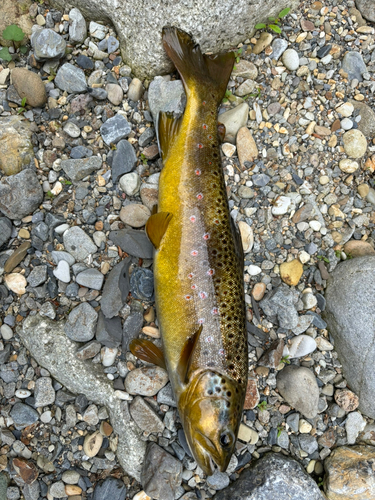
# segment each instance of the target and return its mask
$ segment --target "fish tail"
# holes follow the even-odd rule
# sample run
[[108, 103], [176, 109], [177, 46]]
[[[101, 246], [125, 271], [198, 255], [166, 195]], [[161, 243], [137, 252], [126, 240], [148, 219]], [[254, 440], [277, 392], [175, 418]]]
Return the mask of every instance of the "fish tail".
[[192, 37], [187, 33], [175, 27], [163, 27], [163, 45], [168, 55], [175, 65], [182, 79], [188, 97], [193, 92], [197, 96], [203, 100], [207, 98], [213, 98], [218, 106], [225, 94], [230, 75], [232, 71], [235, 59], [234, 52], [228, 52], [215, 55], [204, 55], [201, 51], [200, 46], [194, 43]]

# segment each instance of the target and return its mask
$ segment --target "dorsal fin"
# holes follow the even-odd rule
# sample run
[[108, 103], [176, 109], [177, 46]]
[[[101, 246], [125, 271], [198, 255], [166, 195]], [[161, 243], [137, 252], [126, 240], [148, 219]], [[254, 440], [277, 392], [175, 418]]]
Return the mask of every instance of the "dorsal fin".
[[193, 335], [187, 339], [181, 353], [178, 368], [178, 372], [180, 379], [183, 384], [186, 384], [188, 380], [188, 376], [191, 363], [196, 346], [201, 334], [203, 328], [202, 324]]
[[161, 241], [168, 227], [170, 221], [172, 217], [172, 214], [167, 212], [158, 212], [150, 216], [145, 226], [146, 232], [150, 240], [153, 244], [156, 249], [158, 249]]
[[166, 369], [166, 366], [163, 353], [154, 343], [148, 340], [144, 339], [133, 339], [130, 343], [129, 348], [132, 354], [138, 358], [142, 360], [156, 365], [162, 368]]
[[167, 157], [176, 138], [179, 132], [180, 126], [182, 120], [181, 117], [175, 117], [172, 113], [168, 112], [160, 111], [158, 117], [157, 130], [158, 128], [158, 136], [159, 148], [163, 161], [165, 162]]

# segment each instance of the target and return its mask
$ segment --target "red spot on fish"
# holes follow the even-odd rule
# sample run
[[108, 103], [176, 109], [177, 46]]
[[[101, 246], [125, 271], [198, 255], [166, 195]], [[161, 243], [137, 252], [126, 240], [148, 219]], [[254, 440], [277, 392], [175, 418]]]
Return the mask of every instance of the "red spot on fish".
[[204, 148], [203, 147], [203, 146], [200, 142], [198, 145], [199, 150], [200, 149]]
[[211, 139], [212, 139], [212, 135], [209, 135], [208, 138]]
[[201, 170], [200, 169], [196, 169], [195, 172], [196, 175], [199, 176], [201, 175]]
[[219, 224], [220, 221], [217, 219], [215, 219], [214, 222], [215, 224]]
[[198, 324], [202, 324], [206, 321], [205, 320], [204, 318], [200, 318], [199, 320], [198, 318]]
[[211, 314], [213, 315], [217, 315], [218, 313], [218, 309], [219, 308], [215, 307], [211, 310]]
[[196, 221], [196, 217], [195, 216], [191, 216], [190, 219], [191, 222], [195, 223]]
[[195, 290], [197, 287], [196, 283], [195, 285], [194, 283], [191, 287], [191, 289]]
[[225, 352], [224, 349], [220, 349], [218, 352], [218, 353], [220, 356], [224, 356]]
[[203, 236], [203, 238], [204, 240], [208, 240], [210, 237], [209, 233], [205, 233]]
[[202, 291], [200, 293], [199, 291], [199, 296], [202, 300], [203, 299], [207, 298], [207, 293]]
[[204, 199], [203, 198], [203, 194], [201, 193], [200, 193], [197, 195], [197, 199], [200, 200]]
[[194, 275], [191, 273], [189, 275], [188, 273], [188, 278], [191, 279], [192, 279]]
[[215, 272], [214, 269], [210, 269], [207, 271], [207, 275], [211, 276], [214, 275]]
[[202, 101], [202, 105], [206, 105], [206, 101]]
[[210, 165], [213, 163], [210, 161], [207, 163]]
[[197, 256], [198, 255], [198, 251], [197, 250], [193, 250], [191, 253], [192, 256]]
[[203, 124], [203, 129], [206, 130], [207, 129], [207, 125], [205, 124]]
[[190, 300], [191, 298], [191, 296], [190, 295], [186, 295], [185, 298], [186, 300]]
[[214, 338], [211, 336], [209, 336], [205, 338], [206, 342], [210, 343], [214, 341]]

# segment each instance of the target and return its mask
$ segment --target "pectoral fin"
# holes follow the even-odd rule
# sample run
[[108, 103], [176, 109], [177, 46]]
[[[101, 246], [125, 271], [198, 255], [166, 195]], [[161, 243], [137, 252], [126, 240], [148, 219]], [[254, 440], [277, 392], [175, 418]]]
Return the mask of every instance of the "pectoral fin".
[[159, 212], [151, 215], [146, 224], [146, 232], [150, 240], [153, 244], [156, 249], [159, 248], [162, 239], [168, 227], [170, 221], [172, 217], [172, 214], [167, 212]]
[[158, 117], [158, 121], [157, 125], [158, 135], [159, 150], [160, 150], [163, 161], [165, 161], [177, 136], [178, 136], [182, 120], [181, 117], [175, 117], [173, 113], [160, 111]]
[[132, 354], [142, 360], [156, 365], [162, 368], [166, 369], [166, 366], [163, 353], [154, 343], [148, 340], [144, 339], [133, 339], [130, 343], [129, 348]]
[[223, 143], [226, 133], [226, 129], [225, 125], [219, 122], [217, 128], [219, 139], [221, 143]]
[[188, 380], [189, 371], [194, 353], [196, 346], [201, 334], [204, 325], [201, 325], [198, 330], [194, 334], [194, 335], [188, 338], [185, 344], [181, 353], [180, 360], [178, 368], [178, 372], [180, 379], [183, 384], [186, 384]]

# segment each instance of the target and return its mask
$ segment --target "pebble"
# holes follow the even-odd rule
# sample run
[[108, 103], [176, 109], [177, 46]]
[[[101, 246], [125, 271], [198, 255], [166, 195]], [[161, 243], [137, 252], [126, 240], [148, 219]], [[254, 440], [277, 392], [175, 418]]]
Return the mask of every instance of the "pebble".
[[54, 403], [55, 399], [55, 392], [52, 385], [52, 379], [49, 377], [42, 377], [37, 379], [35, 383], [34, 395], [35, 399], [35, 408], [48, 406]]
[[359, 81], [359, 82], [363, 81], [362, 75], [368, 71], [362, 57], [362, 55], [358, 52], [353, 51], [349, 51], [345, 53], [342, 63], [342, 70], [348, 74], [349, 81], [355, 79]]
[[238, 223], [238, 227], [240, 231], [243, 248], [243, 250], [245, 254], [250, 252], [253, 246], [254, 242], [254, 238], [252, 229], [247, 223], [243, 221], [239, 221]]
[[362, 416], [359, 412], [351, 412], [348, 416], [345, 425], [346, 432], [347, 436], [347, 440], [348, 444], [355, 444], [357, 438], [359, 434], [366, 426], [366, 422]]
[[359, 167], [359, 166], [358, 162], [348, 159], [342, 159], [344, 160], [340, 160], [339, 165], [340, 170], [346, 173], [352, 173], [356, 171]]
[[66, 250], [74, 257], [76, 261], [80, 262], [85, 260], [89, 255], [94, 253], [97, 251], [97, 247], [94, 244], [91, 239], [80, 227], [74, 226], [64, 232], [63, 237], [64, 245]]
[[221, 490], [225, 488], [229, 485], [230, 481], [228, 474], [222, 472], [216, 471], [215, 472], [212, 476], [208, 476], [207, 479], [207, 483], [209, 487], [215, 490]]
[[84, 302], [75, 307], [70, 313], [65, 325], [65, 332], [70, 339], [80, 342], [86, 342], [91, 340], [95, 334], [96, 324], [98, 315], [94, 308], [86, 302]]
[[137, 78], [133, 78], [133, 79], [130, 84], [129, 87], [127, 95], [130, 100], [134, 102], [136, 102], [140, 100], [144, 92], [144, 88], [142, 82]]
[[282, 61], [285, 66], [288, 70], [293, 71], [297, 70], [300, 64], [299, 59], [298, 53], [293, 49], [287, 49], [282, 55]]
[[254, 47], [253, 48], [253, 54], [259, 54], [267, 47], [271, 44], [273, 37], [270, 33], [264, 32], [262, 32]]
[[131, 127], [127, 120], [120, 114], [116, 114], [114, 117], [110, 118], [101, 126], [100, 131], [103, 141], [108, 145], [118, 143], [122, 139], [127, 137], [131, 131]]
[[[127, 491], [125, 484], [121, 480], [114, 477], [108, 477], [103, 481], [99, 482], [96, 487], [93, 496], [93, 500], [102, 500], [106, 499], [117, 500], [125, 500]], [[147, 500], [146, 496], [143, 500]]]
[[345, 153], [352, 158], [360, 158], [366, 153], [367, 147], [367, 141], [365, 137], [361, 131], [354, 129], [356, 130], [350, 130], [343, 135], [343, 140]]
[[[93, 457], [97, 455], [102, 445], [103, 441], [103, 437], [100, 432], [101, 431], [97, 431], [89, 435], [88, 433], [86, 436], [83, 445], [83, 450], [86, 456], [89, 457]], [[64, 490], [65, 492], [65, 487]]]
[[225, 126], [226, 132], [224, 140], [230, 143], [235, 144], [237, 133], [240, 129], [246, 126], [249, 111], [249, 107], [247, 103], [241, 103], [241, 104], [232, 109], [220, 114], [218, 120]]
[[86, 38], [87, 34], [87, 27], [86, 22], [80, 11], [76, 8], [74, 8], [69, 11], [69, 19], [71, 23], [69, 27], [69, 38], [70, 42], [80, 44], [78, 43], [83, 43]]
[[96, 269], [87, 269], [76, 275], [76, 281], [79, 285], [96, 290], [101, 290], [103, 284], [104, 276], [101, 272]]
[[125, 390], [130, 394], [137, 394], [143, 396], [153, 396], [158, 393], [158, 391], [164, 387], [168, 381], [168, 376], [166, 371], [158, 366], [152, 367], [143, 367], [130, 371], [125, 380]]
[[123, 91], [120, 85], [110, 83], [106, 85], [107, 98], [112, 104], [116, 106], [120, 105], [123, 99], [123, 95], [124, 95]]
[[261, 282], [262, 283], [256, 283], [253, 288], [252, 291], [252, 295], [256, 301], [260, 301], [263, 298], [266, 291], [266, 284]]
[[[102, 167], [102, 160], [97, 156], [92, 156], [92, 157], [81, 159], [70, 159], [61, 161], [61, 166], [64, 171], [70, 180], [75, 183], [83, 179], [90, 174]], [[80, 136], [78, 134], [76, 137]]]
[[56, 482], [51, 484], [49, 488], [49, 492], [52, 497], [55, 498], [65, 498], [66, 496], [65, 490], [65, 486], [63, 482], [62, 481], [58, 481]]
[[314, 339], [307, 335], [298, 335], [292, 339], [289, 344], [285, 346], [283, 354], [284, 356], [288, 355], [290, 359], [296, 358], [303, 357], [315, 351], [317, 347], [316, 343]]
[[143, 205], [139, 204], [129, 204], [122, 208], [120, 212], [120, 218], [124, 223], [136, 228], [143, 227], [146, 223], [151, 214], [149, 209]]
[[131, 172], [122, 176], [119, 181], [119, 185], [122, 190], [129, 196], [133, 196], [137, 194], [138, 193], [140, 188], [141, 182], [139, 175], [135, 172]]
[[313, 374], [308, 368], [289, 365], [280, 371], [277, 377], [277, 387], [280, 393], [287, 402], [308, 419], [313, 418], [317, 415], [319, 398], [319, 389], [315, 378]]
[[8, 288], [8, 289], [17, 294], [22, 295], [26, 292], [27, 281], [23, 275], [19, 273], [13, 273], [5, 276], [4, 279], [5, 283]]
[[158, 433], [162, 433], [165, 427], [163, 422], [157, 414], [145, 400], [141, 396], [136, 396], [131, 403], [129, 407], [130, 413], [134, 420], [141, 430], [149, 432]]
[[79, 93], [86, 92], [87, 86], [85, 75], [83, 70], [69, 63], [65, 63], [64, 65], [60, 67], [55, 77], [54, 81], [58, 88], [69, 93]]
[[23, 68], [14, 68], [11, 74], [12, 78], [12, 82], [21, 99], [26, 98], [27, 105], [34, 107], [43, 107], [47, 101], [47, 96], [44, 84], [40, 76], [33, 72]]
[[282, 215], [288, 212], [292, 204], [292, 200], [288, 197], [284, 196], [279, 196], [276, 201], [272, 208], [272, 214], [275, 215]]
[[297, 258], [289, 262], [283, 262], [280, 266], [280, 276], [282, 280], [286, 283], [291, 286], [297, 286], [301, 277], [303, 273], [303, 266]]
[[288, 42], [284, 39], [282, 38], [278, 38], [273, 41], [272, 46], [272, 58], [278, 61], [278, 60], [283, 53], [284, 53], [288, 46]]
[[70, 270], [69, 263], [64, 260], [60, 260], [62, 261], [59, 261], [57, 266], [53, 271], [53, 273], [56, 278], [64, 283], [69, 283], [70, 281]]

